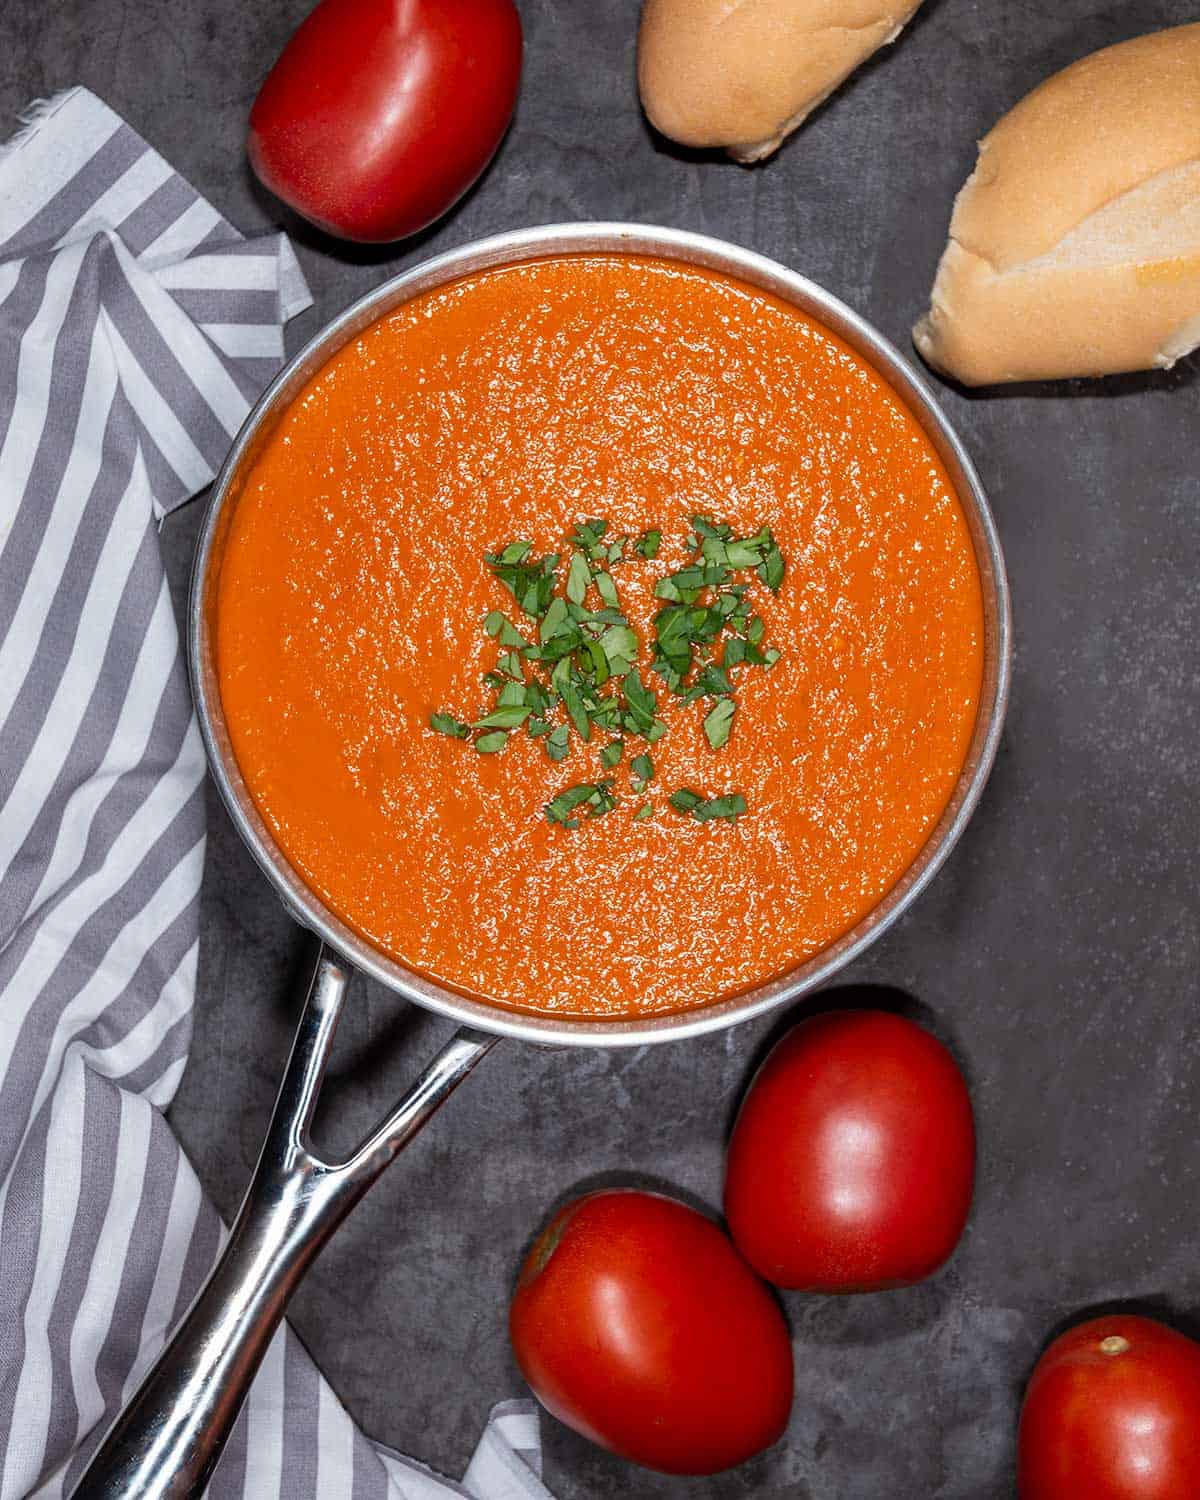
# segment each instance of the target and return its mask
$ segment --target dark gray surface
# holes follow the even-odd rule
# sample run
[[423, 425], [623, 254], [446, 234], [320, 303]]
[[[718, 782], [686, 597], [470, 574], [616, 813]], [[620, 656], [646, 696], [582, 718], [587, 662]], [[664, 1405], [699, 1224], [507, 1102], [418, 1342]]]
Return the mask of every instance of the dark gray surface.
[[[1195, 454], [1200, 382], [1194, 360], [1172, 374], [994, 396], [941, 392], [989, 487], [1010, 566], [1016, 615], [1016, 681], [1005, 743], [980, 811], [949, 865], [911, 915], [846, 977], [903, 991], [956, 1049], [972, 1080], [982, 1153], [971, 1229], [948, 1271], [922, 1289], [852, 1300], [785, 1297], [797, 1347], [797, 1401], [786, 1444], [740, 1471], [708, 1481], [675, 1481], [631, 1470], [547, 1421], [547, 1478], [561, 1497], [706, 1495], [784, 1500], [990, 1500], [1009, 1495], [1018, 1392], [1041, 1343], [1063, 1317], [1115, 1300], [1154, 1304], [1188, 1323], [1200, 1303], [1200, 1260], [1193, 1250], [1200, 1194], [1193, 1118], [1200, 1090], [1194, 1011], [1200, 925], [1196, 905], [1200, 485]], [[0, 111], [77, 81], [94, 87], [246, 232], [288, 221], [318, 303], [290, 332], [291, 347], [368, 286], [419, 257], [495, 230], [557, 219], [623, 217], [706, 230], [775, 256], [839, 293], [902, 346], [927, 293], [954, 192], [971, 166], [974, 138], [1042, 76], [1092, 48], [1196, 16], [1188, 0], [929, 1], [897, 48], [866, 67], [773, 161], [757, 171], [669, 152], [648, 135], [635, 105], [633, 0], [523, 0], [527, 68], [517, 121], [483, 184], [430, 236], [395, 253], [339, 249], [292, 222], [248, 180], [240, 142], [254, 88], [308, 1], [5, 0], [0, 10]], [[522, 1388], [505, 1339], [505, 1300], [525, 1242], [557, 1197], [615, 1174], [642, 1173], [716, 1204], [724, 1133], [739, 1090], [773, 1028], [765, 1022], [703, 1041], [632, 1053], [569, 1054], [503, 1045], [365, 1201], [317, 1265], [295, 1304], [295, 1325], [367, 1431], [449, 1472], [460, 1472], [491, 1402]], [[237, 1206], [265, 1123], [310, 949], [256, 874], [213, 801], [194, 1056], [172, 1115], [205, 1183], [226, 1215]], [[335, 1139], [360, 1134], [450, 1028], [363, 984], [347, 1022], [331, 1093]], [[198, 506], [171, 521], [163, 540], [181, 600]]]

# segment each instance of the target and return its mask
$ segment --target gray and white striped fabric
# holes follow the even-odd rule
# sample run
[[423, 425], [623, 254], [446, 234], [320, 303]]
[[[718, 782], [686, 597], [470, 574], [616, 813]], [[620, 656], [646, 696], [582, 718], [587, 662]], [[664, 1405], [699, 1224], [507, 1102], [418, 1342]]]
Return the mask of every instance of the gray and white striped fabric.
[[[0, 150], [0, 1500], [68, 1494], [93, 1447], [199, 1286], [224, 1234], [163, 1117], [187, 1061], [197, 957], [198, 900], [204, 848], [203, 760], [158, 547], [156, 522], [210, 481], [250, 404], [283, 355], [282, 325], [311, 300], [290, 246], [280, 234], [246, 241], [100, 100], [78, 88], [33, 108], [21, 133]], [[461, 1487], [370, 1443], [359, 1434], [293, 1334], [285, 1328], [273, 1344], [209, 1492], [217, 1500], [471, 1495], [483, 1500], [550, 1500], [540, 1480], [537, 1417], [526, 1401], [497, 1407]]]

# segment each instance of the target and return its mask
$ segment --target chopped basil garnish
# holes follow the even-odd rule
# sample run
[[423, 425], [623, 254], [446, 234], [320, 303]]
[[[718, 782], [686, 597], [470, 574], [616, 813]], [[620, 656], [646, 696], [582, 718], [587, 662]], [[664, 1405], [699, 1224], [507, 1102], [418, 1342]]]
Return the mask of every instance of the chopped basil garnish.
[[598, 593], [605, 606], [612, 609], [619, 609], [619, 598], [615, 583], [610, 573], [600, 570], [595, 573], [593, 580]]
[[519, 726], [530, 715], [530, 709], [522, 705], [508, 705], [499, 707], [473, 723], [472, 727], [476, 729], [510, 729]]
[[549, 821], [573, 830], [579, 826], [579, 818], [574, 815], [578, 809], [593, 817], [601, 816], [611, 811], [617, 804], [611, 792], [612, 781], [604, 780], [598, 783], [573, 786], [557, 794], [544, 808], [545, 817]]
[[571, 535], [571, 540], [588, 558], [594, 560], [607, 552], [601, 541], [608, 528], [608, 523], [604, 520], [592, 520], [578, 524]]
[[728, 741], [735, 711], [735, 702], [730, 698], [719, 698], [712, 709], [705, 718], [703, 724], [704, 732], [709, 744], [713, 750], [718, 750]]
[[571, 557], [566, 586], [567, 599], [578, 605], [583, 605], [591, 579], [591, 572], [586, 558], [581, 552], [575, 551]]
[[705, 822], [717, 819], [736, 821], [737, 817], [746, 813], [747, 807], [744, 796], [740, 793], [709, 799], [705, 799], [691, 789], [681, 789], [669, 796], [669, 803], [677, 811], [691, 817], [698, 822]]
[[[518, 539], [485, 556], [486, 564], [535, 626], [529, 640], [501, 608], [487, 612], [482, 627], [499, 648], [495, 664], [482, 678], [494, 697], [478, 718], [466, 722], [449, 713], [432, 713], [429, 723], [436, 732], [472, 743], [479, 754], [498, 753], [521, 725], [555, 763], [568, 758], [573, 733], [586, 743], [595, 729], [608, 737], [598, 754], [603, 768], [612, 771], [624, 760], [627, 736], [654, 745], [668, 730], [644, 670], [649, 668], [683, 709], [707, 699], [702, 720], [705, 737], [715, 752], [727, 745], [735, 718], [741, 669], [774, 666], [781, 652], [762, 645], [766, 625], [748, 597], [755, 579], [777, 593], [786, 565], [769, 527], [744, 537], [707, 514], [696, 514], [685, 542], [690, 558], [656, 583], [654, 593], [661, 603], [653, 618], [651, 639], [644, 641], [623, 611], [612, 569], [659, 557], [663, 532], [651, 528], [637, 538], [610, 534], [607, 520], [590, 518], [573, 527], [565, 554], [534, 555], [533, 542]], [[618, 805], [611, 780], [569, 788], [546, 805], [546, 818], [567, 828], [577, 827], [580, 815], [599, 816]], [[707, 799], [685, 787], [670, 795], [670, 806], [697, 821], [734, 820], [747, 810], [742, 794]], [[640, 797], [656, 774], [651, 756], [642, 750], [629, 760], [629, 791]], [[653, 805], [646, 800], [631, 815], [636, 822], [652, 817]]]
[[607, 663], [608, 672], [614, 676], [623, 676], [629, 672], [636, 660], [639, 642], [636, 633], [627, 624], [614, 624], [607, 627], [597, 642], [589, 643], [598, 646]]
[[516, 629], [507, 618], [503, 617], [499, 632], [499, 640], [501, 645], [522, 649], [528, 647], [530, 643]]

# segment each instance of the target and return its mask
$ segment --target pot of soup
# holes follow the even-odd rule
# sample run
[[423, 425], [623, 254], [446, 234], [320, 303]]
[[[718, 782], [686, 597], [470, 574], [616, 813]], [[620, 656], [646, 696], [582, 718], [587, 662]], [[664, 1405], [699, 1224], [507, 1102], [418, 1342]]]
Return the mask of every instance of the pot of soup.
[[[760, 256], [696, 234], [635, 225], [580, 223], [508, 233], [447, 253], [378, 287], [317, 335], [275, 381], [249, 416], [215, 485], [198, 546], [188, 627], [194, 695], [214, 781], [244, 841], [294, 917], [323, 942], [262, 1157], [220, 1263], [82, 1479], [77, 1495], [199, 1495], [263, 1353], [305, 1268], [368, 1185], [497, 1039], [609, 1047], [683, 1039], [760, 1015], [819, 986], [901, 916], [940, 867], [974, 810], [996, 751], [1009, 682], [1010, 613], [1001, 550], [978, 476], [919, 375], [869, 325], [815, 284]], [[461, 1026], [445, 1049], [347, 1162], [320, 1160], [307, 1133], [347, 980], [355, 968]]]

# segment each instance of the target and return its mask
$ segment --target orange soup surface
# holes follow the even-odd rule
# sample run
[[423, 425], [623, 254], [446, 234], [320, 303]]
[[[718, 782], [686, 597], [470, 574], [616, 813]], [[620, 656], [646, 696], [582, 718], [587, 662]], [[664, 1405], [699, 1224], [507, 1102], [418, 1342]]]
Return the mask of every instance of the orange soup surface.
[[[286, 412], [250, 473], [232, 521], [218, 583], [217, 648], [220, 691], [236, 758], [258, 808], [293, 867], [342, 919], [394, 959], [467, 994], [533, 1012], [621, 1019], [703, 1005], [778, 975], [826, 947], [874, 906], [911, 864], [953, 793], [973, 732], [981, 683], [983, 630], [979, 577], [965, 518], [933, 446], [888, 384], [836, 336], [789, 305], [726, 277], [648, 257], [577, 255], [488, 271], [420, 296], [373, 324], [328, 362]], [[545, 737], [518, 725], [493, 753], [430, 727], [432, 713], [473, 724], [497, 703], [484, 679], [507, 649], [482, 627], [498, 611], [536, 647], [539, 628], [484, 560], [519, 539], [563, 558], [554, 586], [562, 594], [575, 526], [592, 517], [608, 522], [604, 542], [662, 532], [653, 559], [627, 549], [609, 568], [664, 730], [652, 745], [623, 729], [569, 734], [568, 754], [552, 761]], [[777, 662], [737, 667], [729, 739], [714, 750], [703, 728], [714, 698], [688, 702], [651, 670], [659, 581], [695, 561], [693, 515], [710, 516], [744, 538], [769, 527], [787, 568], [774, 594], [753, 568], [736, 574]], [[543, 810], [566, 788], [608, 781], [614, 807], [553, 824]], [[683, 788], [705, 799], [743, 797], [745, 814], [700, 821], [668, 800]], [[629, 766], [649, 752], [655, 774], [643, 788]], [[567, 721], [560, 701], [544, 717], [555, 728]], [[721, 644], [696, 658], [720, 665]], [[584, 607], [603, 611], [593, 587]]]

